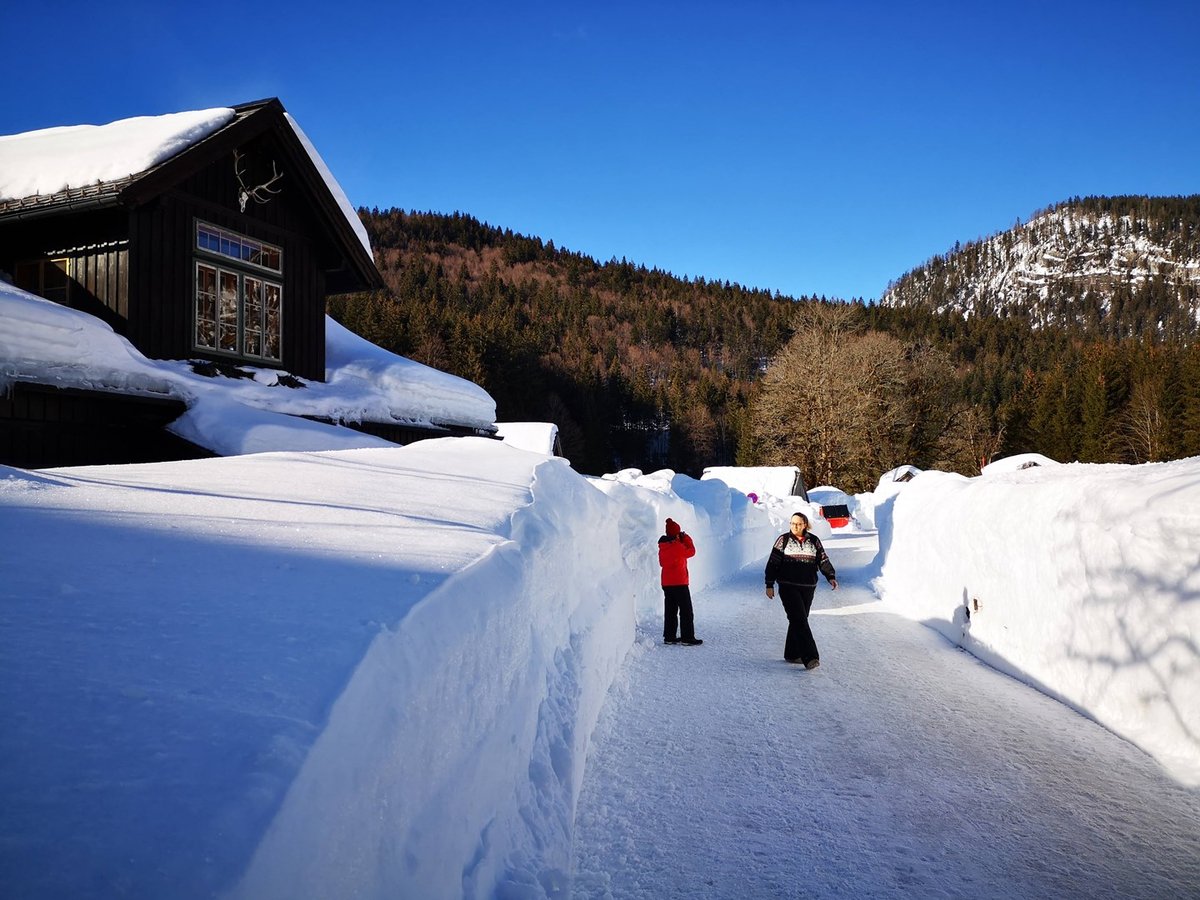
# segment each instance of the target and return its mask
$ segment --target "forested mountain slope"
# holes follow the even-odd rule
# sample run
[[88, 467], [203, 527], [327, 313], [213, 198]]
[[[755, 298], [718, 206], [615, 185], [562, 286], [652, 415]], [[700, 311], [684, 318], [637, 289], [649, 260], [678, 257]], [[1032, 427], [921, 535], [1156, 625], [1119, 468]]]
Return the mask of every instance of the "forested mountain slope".
[[975, 474], [991, 458], [1032, 450], [1063, 461], [1136, 462], [1200, 455], [1200, 342], [1196, 342], [1200, 198], [1102, 198], [1061, 204], [1016, 229], [937, 258], [896, 281], [879, 305], [782, 296], [729, 283], [683, 278], [625, 260], [604, 262], [462, 215], [362, 210], [388, 291], [333, 298], [329, 313], [377, 345], [479, 383], [496, 399], [500, 421], [553, 421], [559, 425], [566, 455], [585, 474], [668, 467], [697, 477], [707, 464], [800, 464], [809, 483], [827, 481], [848, 489], [870, 489], [880, 472], [899, 462]]
[[700, 466], [733, 461], [752, 383], [790, 334], [796, 303], [787, 298], [733, 284], [684, 279], [623, 260], [605, 263], [459, 214], [412, 213], [394, 209], [363, 214], [389, 292], [336, 298], [328, 307], [335, 318], [384, 348], [475, 381], [493, 394], [501, 421], [555, 421], [561, 429], [565, 451], [581, 471], [601, 474], [626, 465], [649, 469], [663, 465], [698, 474]]

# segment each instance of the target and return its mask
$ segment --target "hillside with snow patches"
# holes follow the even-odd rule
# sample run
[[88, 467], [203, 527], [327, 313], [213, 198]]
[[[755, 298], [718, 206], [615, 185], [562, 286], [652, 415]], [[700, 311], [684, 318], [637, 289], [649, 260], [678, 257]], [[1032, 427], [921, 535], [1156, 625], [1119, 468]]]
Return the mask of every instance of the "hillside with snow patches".
[[917, 306], [937, 312], [957, 311], [965, 315], [1020, 316], [1036, 327], [1052, 325], [1074, 326], [1114, 336], [1138, 335], [1152, 330], [1167, 335], [1190, 335], [1200, 329], [1200, 197], [1178, 198], [1105, 198], [1060, 204], [1007, 231], [968, 244], [938, 256], [889, 285], [879, 303], [892, 307]]

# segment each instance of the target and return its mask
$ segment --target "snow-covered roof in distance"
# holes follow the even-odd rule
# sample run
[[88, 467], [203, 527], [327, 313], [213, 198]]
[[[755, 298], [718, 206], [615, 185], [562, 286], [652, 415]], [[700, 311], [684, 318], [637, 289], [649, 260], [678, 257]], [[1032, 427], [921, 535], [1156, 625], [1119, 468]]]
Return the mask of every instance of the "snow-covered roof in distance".
[[[52, 195], [65, 191], [124, 181], [164, 163], [232, 122], [238, 113], [234, 108], [221, 107], [203, 110], [127, 118], [102, 125], [77, 125], [56, 127], [0, 137], [0, 201]], [[310, 140], [289, 113], [284, 115], [370, 258], [372, 252], [368, 235], [351, 202]]]
[[810, 502], [823, 506], [848, 505], [852, 498], [838, 487], [823, 485], [808, 489]]
[[893, 483], [903, 483], [911, 480], [912, 478], [921, 473], [922, 470], [912, 465], [901, 465], [881, 475], [877, 486]]
[[1062, 464], [1039, 453], [1028, 453], [1018, 454], [993, 461], [981, 469], [981, 475], [992, 475], [1018, 471], [1039, 466], [1057, 466]]
[[794, 496], [793, 492], [800, 469], [796, 466], [769, 466], [747, 467], [714, 466], [704, 468], [701, 480], [718, 479], [731, 487], [748, 494], [753, 493], [760, 496], [766, 494], [777, 497]]
[[452, 425], [491, 431], [495, 418], [495, 400], [475, 383], [389, 352], [359, 337], [326, 315], [326, 380], [290, 388], [280, 381], [280, 371], [238, 364], [239, 369], [253, 374], [252, 378], [206, 377], [195, 373], [187, 360], [149, 360], [101, 320], [25, 292], [0, 281], [0, 387], [17, 380], [69, 388], [176, 397], [188, 404], [188, 411], [170, 430], [220, 455], [277, 450], [328, 450], [391, 444], [350, 429], [308, 421], [298, 416], [315, 416], [339, 422], [382, 422], [421, 427]]
[[532, 422], [509, 422], [507, 423], [496, 423], [499, 437], [507, 444], [529, 451], [554, 456], [559, 427], [554, 423]]

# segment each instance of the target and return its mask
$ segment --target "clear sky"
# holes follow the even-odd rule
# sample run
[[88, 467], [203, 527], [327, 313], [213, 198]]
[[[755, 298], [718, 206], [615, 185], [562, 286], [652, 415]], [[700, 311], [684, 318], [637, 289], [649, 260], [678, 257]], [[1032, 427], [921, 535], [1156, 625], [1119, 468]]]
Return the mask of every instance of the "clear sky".
[[731, 281], [790, 294], [876, 299], [891, 280], [953, 246], [1006, 229], [1042, 208], [1077, 195], [1200, 193], [1200, 5], [1194, 0], [955, 2], [536, 2], [258, 2], [246, 4], [0, 1], [6, 36], [0, 104], [0, 134], [218, 106], [277, 96], [300, 123], [356, 205], [464, 213], [604, 260], [621, 257], [679, 275]]

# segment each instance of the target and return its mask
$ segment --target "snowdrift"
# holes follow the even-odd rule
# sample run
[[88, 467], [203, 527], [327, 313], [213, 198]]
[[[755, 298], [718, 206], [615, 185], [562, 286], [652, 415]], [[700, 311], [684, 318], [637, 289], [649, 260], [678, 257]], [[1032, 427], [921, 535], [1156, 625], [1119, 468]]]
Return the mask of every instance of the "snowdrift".
[[[338, 700], [234, 896], [252, 898], [380, 896], [491, 897], [496, 891], [552, 893], [566, 885], [573, 816], [587, 743], [607, 689], [634, 637], [633, 574], [622, 563], [615, 505], [560, 461], [521, 451], [486, 447], [456, 473], [469, 478], [529, 479], [527, 500], [497, 532], [502, 540], [423, 598], [399, 624], [375, 638]], [[417, 444], [405, 454], [443, 465], [456, 444], [431, 452]], [[592, 549], [577, 554], [573, 544], [587, 531]]]
[[202, 461], [25, 472], [0, 466], [0, 524], [7, 551], [0, 560], [0, 707], [8, 724], [0, 732], [0, 866], [6, 888], [24, 896], [93, 896], [97, 885], [118, 885], [127, 897], [537, 897], [559, 895], [566, 885], [575, 808], [588, 744], [604, 698], [639, 630], [657, 636], [662, 625], [656, 542], [668, 514], [685, 523], [701, 549], [693, 567], [698, 588], [763, 555], [776, 530], [766, 513], [718, 482], [703, 484], [669, 472], [607, 480], [581, 477], [562, 460], [482, 438], [429, 440], [406, 447], [310, 453], [272, 452]]
[[881, 576], [875, 584], [882, 598], [904, 614], [927, 623], [986, 662], [1052, 694], [1144, 749], [1185, 784], [1200, 784], [1200, 544], [1200, 457], [1173, 462], [1138, 466], [1059, 464], [994, 469], [975, 479], [933, 471], [921, 474], [875, 510], [879, 526]]
[[695, 480], [667, 469], [648, 474], [630, 469], [589, 481], [616, 502], [621, 517], [620, 530], [624, 563], [635, 575], [638, 586], [636, 607], [640, 618], [658, 616], [661, 625], [662, 597], [656, 540], [664, 533], [666, 517], [674, 518], [696, 543], [698, 554], [689, 561], [690, 584], [696, 592], [750, 563], [766, 556], [776, 535], [787, 527], [765, 507], [756, 505], [720, 480]]

